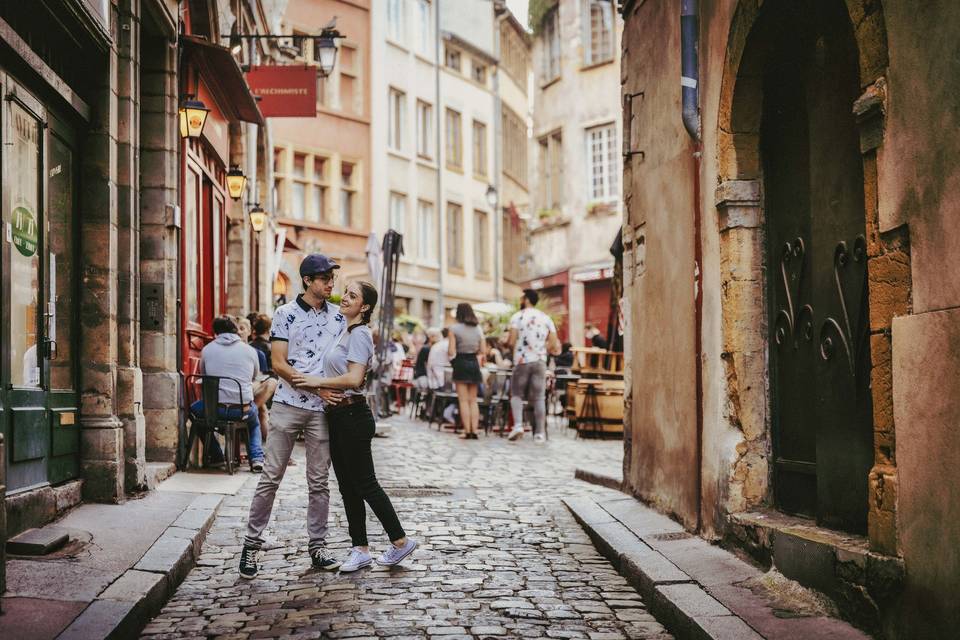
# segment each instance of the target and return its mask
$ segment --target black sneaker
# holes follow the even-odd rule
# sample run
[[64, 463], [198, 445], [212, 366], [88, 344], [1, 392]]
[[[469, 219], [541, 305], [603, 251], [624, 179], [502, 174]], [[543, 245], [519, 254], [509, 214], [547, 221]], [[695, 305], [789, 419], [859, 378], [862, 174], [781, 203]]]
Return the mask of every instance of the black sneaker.
[[259, 569], [258, 557], [261, 550], [251, 547], [244, 546], [241, 555], [239, 569], [240, 577], [247, 579], [251, 579], [257, 576]]
[[322, 570], [331, 571], [338, 569], [341, 566], [342, 562], [329, 555], [325, 548], [321, 548], [310, 551], [313, 568]]

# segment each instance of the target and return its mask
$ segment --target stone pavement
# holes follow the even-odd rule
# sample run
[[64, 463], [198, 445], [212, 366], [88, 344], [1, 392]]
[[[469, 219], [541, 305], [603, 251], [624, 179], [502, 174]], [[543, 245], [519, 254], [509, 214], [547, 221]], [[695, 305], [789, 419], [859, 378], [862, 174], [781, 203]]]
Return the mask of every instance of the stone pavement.
[[[302, 445], [294, 452], [301, 464], [287, 471], [267, 534], [277, 544], [263, 553], [261, 575], [250, 581], [240, 579], [236, 571], [253, 480], [222, 504], [198, 562], [164, 609], [143, 631], [144, 638], [357, 638], [361, 637], [458, 638], [670, 638], [661, 625], [649, 614], [640, 596], [597, 551], [560, 500], [580, 496], [606, 500], [623, 494], [574, 479], [574, 468], [583, 465], [617, 474], [623, 457], [621, 441], [577, 440], [557, 426], [550, 441], [537, 445], [528, 437], [514, 444], [492, 435], [468, 442], [397, 416], [391, 438], [373, 441], [379, 477], [390, 495], [408, 533], [422, 543], [412, 558], [394, 570], [374, 566], [350, 575], [312, 571], [306, 551], [305, 513], [306, 493]], [[327, 545], [344, 557], [349, 545], [339, 494], [331, 471], [331, 527]], [[377, 520], [368, 512], [371, 548], [379, 553], [388, 543]]]

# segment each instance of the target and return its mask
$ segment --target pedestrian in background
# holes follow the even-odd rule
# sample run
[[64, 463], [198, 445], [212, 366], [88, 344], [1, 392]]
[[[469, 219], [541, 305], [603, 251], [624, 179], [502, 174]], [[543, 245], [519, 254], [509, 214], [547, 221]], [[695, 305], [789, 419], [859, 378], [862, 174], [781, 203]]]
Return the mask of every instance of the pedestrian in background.
[[511, 383], [511, 407], [514, 425], [507, 437], [512, 441], [524, 436], [523, 405], [525, 399], [533, 409], [534, 415], [533, 433], [535, 441], [541, 442], [545, 440], [546, 418], [546, 366], [548, 354], [555, 355], [560, 353], [560, 346], [554, 322], [547, 314], [535, 308], [540, 296], [535, 290], [525, 288], [520, 300], [520, 310], [512, 316], [509, 322], [510, 329], [507, 341], [508, 347], [514, 347], [514, 367]]
[[448, 352], [453, 370], [453, 380], [455, 384], [463, 429], [460, 439], [478, 439], [479, 417], [478, 388], [482, 381], [479, 359], [485, 342], [482, 330], [478, 325], [478, 320], [471, 306], [467, 303], [459, 303], [456, 310], [456, 323], [451, 327]]
[[441, 339], [431, 346], [427, 362], [427, 372], [430, 389], [439, 389], [443, 387], [445, 383], [444, 369], [448, 366], [450, 361], [449, 352], [449, 329], [445, 327], [441, 329]]
[[427, 330], [426, 335], [427, 338], [417, 354], [414, 367], [414, 385], [421, 393], [426, 391], [430, 388], [428, 372], [427, 369], [429, 357], [432, 346], [438, 342], [441, 336], [441, 332], [437, 329], [432, 327]]
[[304, 292], [293, 301], [276, 309], [271, 330], [272, 367], [281, 379], [274, 397], [271, 435], [267, 443], [263, 472], [252, 499], [239, 567], [241, 578], [254, 578], [259, 570], [258, 556], [264, 542], [263, 532], [269, 521], [277, 491], [284, 474], [298, 434], [303, 433], [305, 438], [307, 465], [306, 473], [308, 492], [307, 526], [309, 538], [308, 551], [314, 568], [333, 571], [341, 564], [326, 551], [325, 541], [328, 528], [329, 496], [328, 478], [330, 463], [329, 432], [324, 410], [328, 404], [336, 404], [344, 397], [341, 391], [325, 389], [315, 391], [299, 388], [295, 380], [299, 374], [322, 375], [326, 354], [346, 329], [346, 321], [343, 315], [327, 301], [333, 290], [338, 264], [322, 254], [310, 254], [300, 264], [300, 274]]
[[375, 421], [362, 389], [365, 377], [373, 359], [374, 345], [369, 323], [378, 298], [377, 290], [368, 282], [351, 282], [341, 298], [340, 311], [347, 321], [348, 329], [331, 349], [325, 361], [323, 378], [298, 374], [294, 379], [301, 388], [316, 390], [327, 388], [342, 390], [346, 397], [336, 405], [327, 408], [332, 459], [348, 522], [348, 528], [353, 546], [347, 558], [340, 566], [340, 572], [351, 572], [370, 565], [372, 561], [367, 540], [365, 502], [372, 509], [384, 528], [393, 545], [376, 560], [382, 566], [395, 566], [413, 552], [418, 543], [407, 537], [389, 498], [377, 481], [370, 443], [375, 433]]
[[[254, 403], [253, 385], [259, 373], [259, 361], [256, 351], [244, 341], [234, 320], [229, 316], [221, 316], [214, 319], [212, 326], [216, 338], [202, 348], [198, 370], [200, 374], [233, 379], [237, 384], [225, 379], [220, 381], [218, 416], [224, 419], [247, 421], [249, 434], [248, 452], [253, 470], [259, 472], [263, 467], [264, 456], [258, 411]], [[224, 455], [216, 437], [212, 436], [210, 440], [210, 451], [204, 454], [216, 466], [224, 461]], [[202, 416], [204, 411], [203, 400], [198, 400], [191, 405], [192, 416]]]
[[608, 348], [608, 342], [602, 335], [597, 327], [591, 323], [587, 323], [585, 326], [585, 337], [591, 347], [607, 350]]

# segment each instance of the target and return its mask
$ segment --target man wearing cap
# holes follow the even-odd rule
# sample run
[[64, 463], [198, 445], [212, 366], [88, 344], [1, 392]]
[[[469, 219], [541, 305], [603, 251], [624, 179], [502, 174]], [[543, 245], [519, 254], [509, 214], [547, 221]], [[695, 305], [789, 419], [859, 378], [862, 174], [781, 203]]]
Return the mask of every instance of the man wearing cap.
[[259, 570], [258, 556], [264, 542], [262, 535], [270, 517], [277, 490], [285, 472], [297, 436], [303, 432], [306, 446], [308, 497], [307, 527], [309, 538], [308, 549], [314, 568], [334, 571], [341, 563], [327, 553], [325, 545], [329, 506], [328, 474], [330, 465], [329, 434], [324, 409], [326, 403], [336, 404], [342, 397], [341, 391], [322, 390], [317, 394], [296, 387], [291, 381], [295, 374], [323, 376], [325, 355], [338, 341], [346, 328], [345, 318], [327, 300], [333, 291], [337, 263], [322, 254], [310, 254], [301, 262], [300, 273], [304, 292], [293, 301], [278, 307], [275, 313], [270, 334], [273, 369], [281, 379], [273, 399], [270, 436], [265, 447], [264, 467], [252, 500], [240, 563], [240, 575], [245, 578], [254, 578]]

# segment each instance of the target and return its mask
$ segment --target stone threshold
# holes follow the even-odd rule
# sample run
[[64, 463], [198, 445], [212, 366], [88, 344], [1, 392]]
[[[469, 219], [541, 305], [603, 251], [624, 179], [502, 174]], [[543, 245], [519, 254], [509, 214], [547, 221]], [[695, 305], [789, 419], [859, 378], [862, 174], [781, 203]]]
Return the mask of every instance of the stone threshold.
[[594, 542], [597, 548], [640, 593], [654, 616], [678, 638], [730, 640], [789, 639], [821, 640], [866, 640], [867, 634], [834, 616], [828, 600], [815, 592], [807, 590], [774, 571], [766, 572], [727, 551], [685, 531], [681, 525], [630, 497], [596, 501], [589, 498], [570, 498], [563, 501]]
[[871, 551], [866, 537], [818, 527], [813, 520], [766, 510], [730, 515], [723, 543], [726, 547], [742, 550], [764, 567], [774, 567], [785, 576], [826, 595], [836, 603], [842, 616], [874, 634], [880, 634], [882, 611], [892, 608], [903, 587], [905, 572], [903, 559]]

